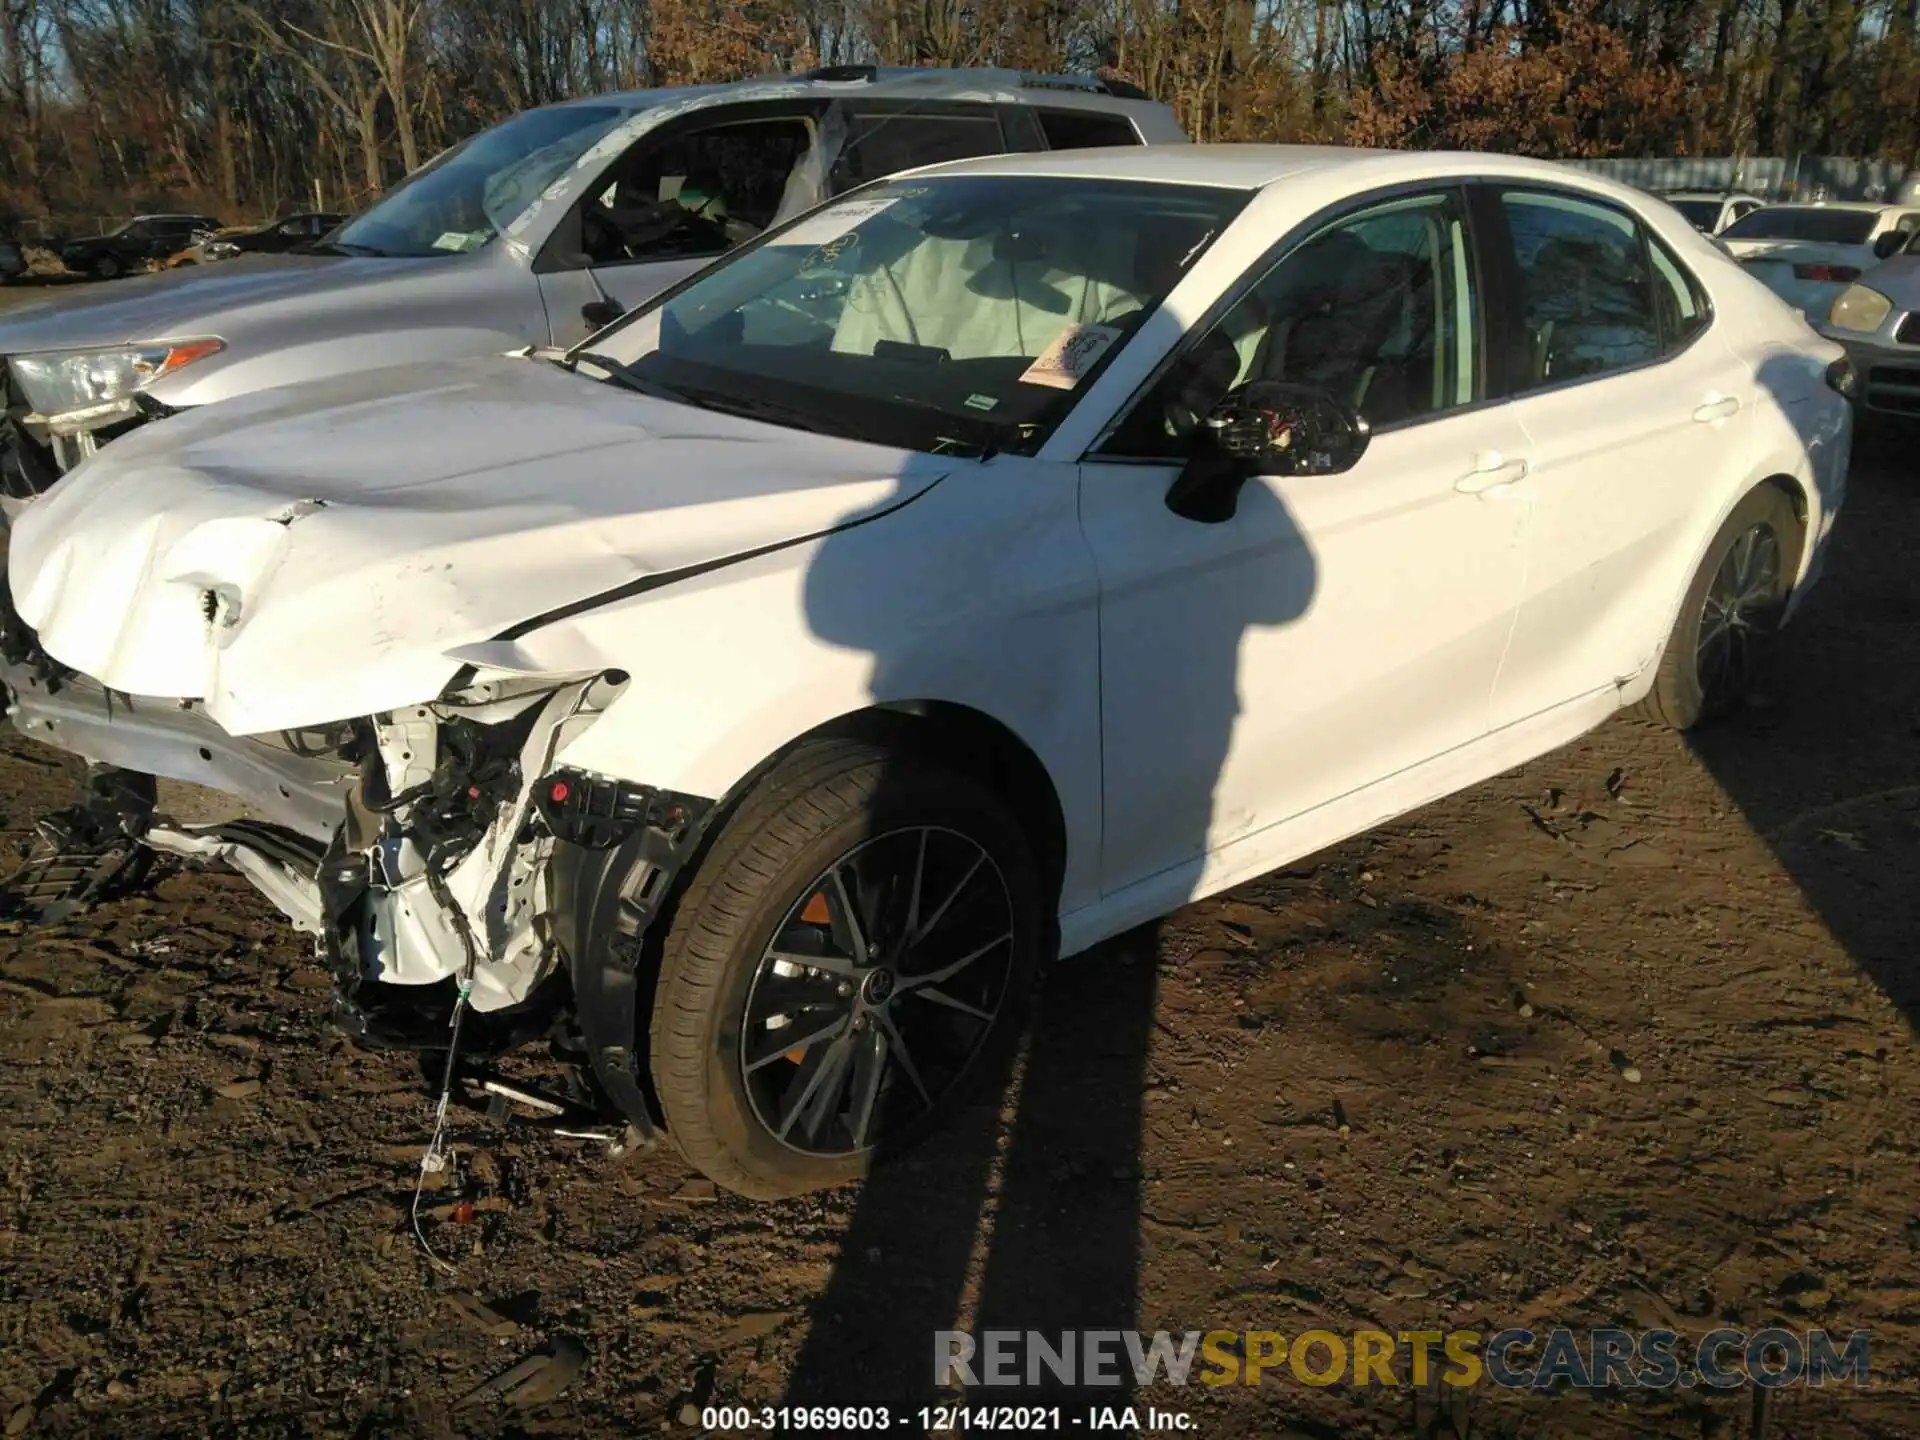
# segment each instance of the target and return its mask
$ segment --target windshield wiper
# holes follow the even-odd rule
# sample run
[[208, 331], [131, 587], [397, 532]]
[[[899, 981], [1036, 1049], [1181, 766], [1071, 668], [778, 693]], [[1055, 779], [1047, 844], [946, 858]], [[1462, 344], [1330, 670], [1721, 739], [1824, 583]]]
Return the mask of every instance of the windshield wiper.
[[841, 430], [825, 423], [810, 411], [757, 397], [732, 395], [703, 390], [689, 393], [689, 402], [718, 411], [816, 433], [841, 434]]
[[351, 258], [356, 257], [387, 257], [389, 252], [377, 247], [351, 242], [329, 241], [319, 241], [309, 246], [299, 247], [306, 253], [333, 254]]
[[585, 362], [603, 370], [615, 381], [626, 388], [653, 398], [684, 404], [695, 403], [686, 394], [643, 376], [626, 364], [601, 354], [589, 352], [572, 355], [560, 362], [565, 368], [577, 371], [578, 364]]

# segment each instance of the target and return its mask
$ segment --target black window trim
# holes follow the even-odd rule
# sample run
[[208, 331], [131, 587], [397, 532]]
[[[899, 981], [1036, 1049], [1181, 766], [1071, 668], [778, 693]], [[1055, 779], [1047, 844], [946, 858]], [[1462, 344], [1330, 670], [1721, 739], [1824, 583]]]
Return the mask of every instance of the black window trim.
[[1373, 190], [1329, 205], [1295, 226], [1259, 256], [1183, 335], [1105, 423], [1077, 458], [1079, 464], [1170, 467], [1181, 463], [1177, 458], [1106, 454], [1100, 449], [1118, 432], [1135, 407], [1145, 401], [1160, 383], [1241, 300], [1308, 239], [1347, 220], [1402, 199], [1452, 194], [1464, 221], [1471, 269], [1468, 283], [1476, 290], [1476, 397], [1468, 403], [1374, 427], [1371, 433], [1377, 436], [1475, 413], [1506, 402], [1508, 396], [1493, 393], [1489, 364], [1491, 358], [1488, 247], [1480, 218], [1474, 211], [1472, 178], [1462, 176], [1406, 182]]
[[[1502, 339], [1500, 364], [1505, 382], [1503, 399], [1518, 401], [1554, 394], [1578, 386], [1605, 381], [1668, 364], [1682, 356], [1712, 330], [1718, 319], [1711, 292], [1643, 215], [1629, 205], [1582, 188], [1525, 178], [1476, 181], [1473, 188], [1481, 192], [1479, 204], [1491, 232], [1500, 238], [1494, 252], [1500, 273], [1493, 279], [1500, 304]], [[1595, 374], [1582, 375], [1545, 385], [1523, 389], [1516, 386], [1524, 348], [1519, 334], [1523, 283], [1501, 196], [1514, 192], [1544, 194], [1577, 201], [1624, 215], [1634, 223], [1651, 282], [1655, 275], [1647, 246], [1656, 238], [1705, 307], [1705, 320], [1682, 345], [1669, 349], [1656, 304], [1654, 312], [1662, 343], [1659, 355]]]

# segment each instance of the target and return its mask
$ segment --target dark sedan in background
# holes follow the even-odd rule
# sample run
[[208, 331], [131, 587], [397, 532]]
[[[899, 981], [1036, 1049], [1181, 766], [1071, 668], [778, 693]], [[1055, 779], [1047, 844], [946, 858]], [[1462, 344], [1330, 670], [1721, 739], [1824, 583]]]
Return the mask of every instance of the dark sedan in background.
[[312, 243], [346, 222], [349, 216], [328, 212], [305, 212], [283, 217], [262, 226], [227, 230], [200, 243], [189, 256], [177, 257], [187, 261], [228, 259], [245, 253], [285, 253]]
[[138, 216], [109, 234], [66, 240], [58, 248], [64, 266], [103, 279], [112, 279], [143, 267], [147, 262], [166, 258], [195, 241], [196, 236], [220, 230], [221, 222], [211, 216], [192, 214], [158, 214]]

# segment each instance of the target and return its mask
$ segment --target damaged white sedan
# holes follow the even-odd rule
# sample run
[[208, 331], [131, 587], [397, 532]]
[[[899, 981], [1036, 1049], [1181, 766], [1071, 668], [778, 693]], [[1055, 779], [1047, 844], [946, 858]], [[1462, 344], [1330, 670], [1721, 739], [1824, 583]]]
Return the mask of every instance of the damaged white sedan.
[[[940, 1116], [1009, 1036], [1033, 968], [1541, 753], [1636, 703], [1681, 728], [1734, 708], [1766, 642], [1813, 579], [1842, 494], [1851, 433], [1848, 364], [1673, 213], [1593, 176], [1500, 158], [1242, 146], [1000, 156], [881, 181], [775, 230], [570, 352], [530, 352], [258, 392], [141, 428], [78, 467], [18, 519], [1, 647], [16, 726], [95, 765], [67, 850], [138, 844], [232, 863], [319, 942], [343, 1024], [366, 1041], [446, 1049], [450, 1015], [481, 1051], [553, 1034], [580, 1056], [611, 1119], [659, 1130], [720, 1185], [768, 1197], [841, 1181]], [[151, 776], [233, 796], [236, 814], [188, 822], [156, 793]]]

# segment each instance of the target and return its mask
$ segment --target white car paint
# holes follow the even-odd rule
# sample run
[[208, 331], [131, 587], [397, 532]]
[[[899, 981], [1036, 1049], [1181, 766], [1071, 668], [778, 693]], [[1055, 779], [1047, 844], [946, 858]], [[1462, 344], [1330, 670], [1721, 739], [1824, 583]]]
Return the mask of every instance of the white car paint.
[[[1824, 322], [1833, 300], [1862, 275], [1874, 269], [1884, 257], [1876, 252], [1876, 244], [1889, 233], [1911, 234], [1920, 227], [1920, 207], [1902, 205], [1821, 203], [1816, 205], [1778, 205], [1755, 212], [1719, 236], [1729, 251], [1766, 285], [1815, 324]], [[1859, 216], [1868, 223], [1865, 238], [1857, 244], [1769, 237], [1764, 233], [1770, 218], [1777, 215], [1789, 221], [1806, 212]], [[1742, 234], [1751, 225], [1762, 232], [1751, 236]]]
[[[543, 763], [715, 799], [734, 793], [771, 754], [825, 723], [876, 704], [944, 702], [987, 715], [1025, 744], [1048, 772], [1067, 826], [1060, 948], [1066, 954], [1541, 753], [1645, 695], [1687, 581], [1722, 518], [1754, 484], [1785, 483], [1809, 518], [1799, 579], [1810, 581], [1842, 492], [1851, 413], [1821, 377], [1841, 351], [1800, 326], [1714, 244], [1635, 190], [1544, 163], [1490, 156], [1207, 146], [999, 157], [915, 173], [1122, 179], [1257, 191], [1033, 454], [980, 461], [898, 451], [652, 401], [524, 357], [301, 386], [237, 400], [129, 437], [84, 464], [18, 521], [10, 572], [14, 604], [54, 658], [133, 695], [196, 699], [236, 735], [333, 722], [381, 709], [431, 706], [462, 664], [488, 679], [627, 673], [633, 682], [556, 738]], [[1715, 315], [1703, 337], [1670, 360], [1381, 432], [1356, 469], [1340, 475], [1255, 477], [1231, 522], [1198, 526], [1163, 504], [1173, 465], [1113, 463], [1087, 453], [1174, 346], [1279, 241], [1331, 207], [1399, 187], [1488, 178], [1571, 190], [1635, 212], [1696, 275]], [[595, 340], [615, 361], [634, 361], [659, 327], [643, 320]], [[489, 833], [490, 855], [518, 828], [525, 794]], [[408, 981], [452, 973], [415, 949]], [[516, 980], [474, 997], [484, 1009], [522, 993]], [[484, 882], [459, 897], [470, 918], [484, 919]]]
[[[1763, 200], [1748, 194], [1711, 191], [1679, 191], [1662, 193], [1662, 198], [1682, 212], [1694, 227], [1709, 235], [1717, 235], [1736, 220], [1765, 205]], [[1699, 224], [1701, 218], [1709, 219], [1707, 224]]]

